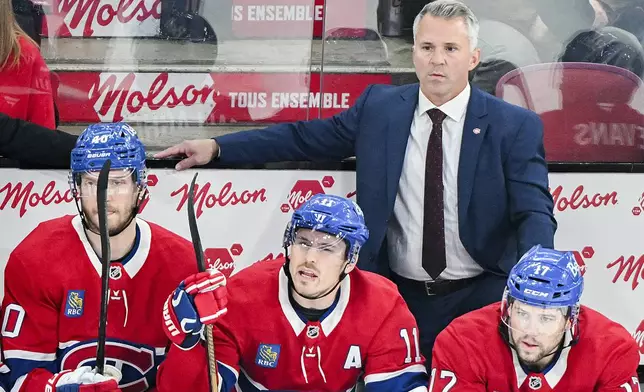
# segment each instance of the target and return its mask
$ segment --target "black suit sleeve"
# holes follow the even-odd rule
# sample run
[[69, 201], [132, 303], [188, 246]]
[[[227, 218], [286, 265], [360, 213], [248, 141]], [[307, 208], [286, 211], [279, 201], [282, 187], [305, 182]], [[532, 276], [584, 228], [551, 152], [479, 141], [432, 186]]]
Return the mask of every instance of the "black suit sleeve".
[[45, 165], [54, 168], [69, 168], [71, 151], [75, 145], [78, 136], [61, 131], [48, 129], [35, 124], [12, 118], [0, 112], [0, 156], [30, 164]]

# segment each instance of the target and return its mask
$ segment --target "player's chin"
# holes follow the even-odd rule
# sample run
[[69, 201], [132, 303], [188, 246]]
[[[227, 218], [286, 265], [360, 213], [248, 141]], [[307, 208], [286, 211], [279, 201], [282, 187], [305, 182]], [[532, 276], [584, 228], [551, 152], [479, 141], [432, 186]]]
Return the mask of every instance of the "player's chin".
[[123, 217], [116, 213], [108, 216], [108, 230], [110, 235], [114, 235], [122, 231], [128, 223], [128, 219]]
[[319, 288], [319, 281], [316, 279], [296, 277], [294, 280], [295, 287], [300, 293], [308, 295], [313, 295], [320, 291]]
[[125, 228], [125, 227], [124, 223], [120, 223], [117, 225], [109, 225], [108, 230], [109, 235], [111, 236], [115, 236], [121, 233]]
[[528, 365], [536, 364], [542, 357], [541, 352], [540, 350], [528, 351], [521, 349], [518, 354], [518, 355], [522, 362]]

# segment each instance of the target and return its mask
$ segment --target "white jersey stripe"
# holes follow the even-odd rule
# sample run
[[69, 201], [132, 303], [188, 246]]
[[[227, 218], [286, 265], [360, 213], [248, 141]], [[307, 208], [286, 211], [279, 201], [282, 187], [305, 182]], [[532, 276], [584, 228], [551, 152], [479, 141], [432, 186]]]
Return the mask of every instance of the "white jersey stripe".
[[3, 352], [5, 359], [20, 359], [36, 361], [52, 361], [56, 360], [56, 353], [45, 353], [35, 352], [20, 350], [7, 350]]
[[[77, 341], [68, 341], [66, 342], [59, 342], [58, 347], [59, 350], [65, 350], [65, 349], [81, 342]], [[166, 347], [156, 347], [154, 348], [155, 352], [155, 355], [162, 356], [160, 355], [165, 355], [166, 351]]]
[[59, 342], [58, 347], [61, 350], [65, 350], [65, 349], [78, 343], [80, 342], [78, 341], [68, 341], [66, 342]]

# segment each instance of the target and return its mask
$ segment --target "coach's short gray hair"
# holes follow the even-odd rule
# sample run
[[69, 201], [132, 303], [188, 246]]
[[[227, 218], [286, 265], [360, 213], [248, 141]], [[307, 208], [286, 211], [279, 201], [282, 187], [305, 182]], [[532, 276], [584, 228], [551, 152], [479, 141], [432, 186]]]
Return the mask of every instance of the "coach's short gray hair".
[[468, 6], [462, 2], [457, 0], [437, 0], [426, 4], [416, 17], [413, 24], [413, 37], [415, 42], [419, 27], [420, 22], [424, 16], [429, 15], [445, 19], [463, 18], [467, 28], [469, 41], [471, 51], [476, 48], [478, 43], [479, 23], [477, 18]]

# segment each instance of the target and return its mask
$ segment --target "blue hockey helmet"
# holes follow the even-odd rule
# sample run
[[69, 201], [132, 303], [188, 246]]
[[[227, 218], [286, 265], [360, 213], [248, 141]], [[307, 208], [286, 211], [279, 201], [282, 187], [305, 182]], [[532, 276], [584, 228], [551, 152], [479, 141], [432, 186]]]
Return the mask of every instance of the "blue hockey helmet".
[[502, 319], [507, 322], [508, 310], [513, 301], [518, 301], [532, 306], [544, 308], [568, 308], [567, 314], [573, 326], [576, 326], [584, 284], [580, 269], [572, 252], [560, 251], [544, 248], [538, 245], [529, 250], [510, 271], [502, 302]]
[[142, 190], [147, 188], [145, 147], [139, 139], [134, 129], [126, 123], [100, 123], [90, 125], [81, 133], [71, 154], [70, 185], [73, 193], [77, 195], [76, 186], [78, 175], [90, 172], [99, 172], [106, 160], [111, 160], [111, 170], [129, 170], [134, 176], [135, 181]]
[[356, 203], [346, 198], [338, 196], [325, 194], [316, 194], [294, 212], [284, 234], [283, 245], [286, 249], [294, 243], [297, 230], [303, 228], [323, 232], [345, 241], [347, 245], [347, 259], [349, 263], [356, 263], [360, 249], [368, 239], [369, 233], [364, 221], [364, 216], [362, 211]]

